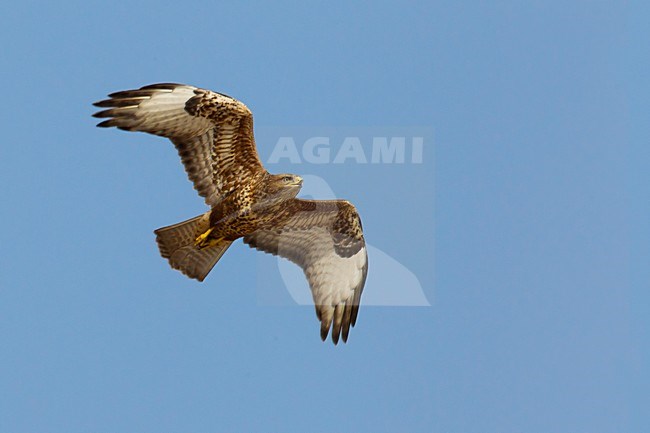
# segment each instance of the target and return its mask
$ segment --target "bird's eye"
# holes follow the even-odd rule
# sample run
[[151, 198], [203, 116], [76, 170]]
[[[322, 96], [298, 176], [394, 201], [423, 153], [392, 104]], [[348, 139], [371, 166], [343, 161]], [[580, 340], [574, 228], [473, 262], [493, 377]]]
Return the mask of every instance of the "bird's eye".
[[292, 177], [290, 176], [285, 176], [283, 179], [283, 181], [288, 182], [292, 181]]

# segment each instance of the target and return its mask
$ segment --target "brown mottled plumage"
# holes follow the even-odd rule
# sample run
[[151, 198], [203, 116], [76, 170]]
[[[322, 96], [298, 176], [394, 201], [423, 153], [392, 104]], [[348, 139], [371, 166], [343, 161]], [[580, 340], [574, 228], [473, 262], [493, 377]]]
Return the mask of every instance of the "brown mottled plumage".
[[303, 180], [298, 176], [287, 174], [272, 175], [265, 170], [259, 159], [254, 141], [252, 113], [243, 103], [226, 95], [182, 84], [162, 83], [110, 94], [108, 99], [94, 104], [105, 109], [93, 115], [105, 119], [98, 126], [145, 132], [169, 138], [176, 147], [189, 178], [211, 209], [203, 215], [155, 231], [161, 255], [168, 260], [171, 266], [189, 277], [202, 281], [233, 242], [240, 237], [253, 248], [289, 259], [303, 269], [311, 289], [318, 318], [321, 322], [321, 339], [325, 339], [332, 328], [332, 340], [336, 345], [340, 336], [347, 342], [349, 330], [356, 322], [360, 300], [367, 274], [367, 256], [360, 218], [354, 206], [343, 200], [322, 201], [296, 199]]

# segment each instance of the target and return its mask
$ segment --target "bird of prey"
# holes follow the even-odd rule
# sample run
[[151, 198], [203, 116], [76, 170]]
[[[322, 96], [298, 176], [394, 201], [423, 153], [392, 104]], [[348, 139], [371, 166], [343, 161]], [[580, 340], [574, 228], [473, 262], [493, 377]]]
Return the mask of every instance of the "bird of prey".
[[344, 200], [303, 200], [296, 197], [302, 185], [302, 179], [295, 174], [268, 174], [259, 159], [254, 139], [252, 113], [243, 103], [227, 95], [183, 84], [163, 83], [110, 94], [108, 99], [96, 102], [95, 106], [104, 108], [93, 116], [106, 119], [96, 126], [143, 132], [169, 138], [176, 148], [189, 178], [211, 210], [189, 220], [155, 230], [156, 240], [161, 254], [173, 268], [192, 278], [202, 281], [233, 242], [239, 238], [250, 247], [288, 259], [302, 268], [311, 288], [317, 316], [321, 323], [320, 335], [324, 341], [331, 330], [331, 339], [336, 345], [341, 337], [346, 343], [351, 325], [355, 325], [368, 267], [367, 255], [360, 217], [352, 204]]

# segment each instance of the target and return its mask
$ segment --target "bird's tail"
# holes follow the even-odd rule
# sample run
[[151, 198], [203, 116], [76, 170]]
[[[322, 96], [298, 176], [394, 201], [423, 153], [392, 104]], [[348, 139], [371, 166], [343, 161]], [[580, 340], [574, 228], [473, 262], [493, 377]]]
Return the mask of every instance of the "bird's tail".
[[161, 228], [154, 231], [161, 255], [168, 260], [171, 267], [180, 271], [188, 277], [203, 281], [207, 275], [229, 247], [233, 241], [222, 240], [212, 243], [206, 247], [196, 245], [196, 239], [209, 229], [209, 218], [210, 212], [177, 224]]

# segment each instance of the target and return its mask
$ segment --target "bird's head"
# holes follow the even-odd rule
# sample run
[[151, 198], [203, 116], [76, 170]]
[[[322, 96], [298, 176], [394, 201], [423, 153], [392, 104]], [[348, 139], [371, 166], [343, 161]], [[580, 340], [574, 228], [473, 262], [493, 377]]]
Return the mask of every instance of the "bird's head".
[[303, 181], [303, 179], [299, 176], [291, 174], [279, 174], [275, 175], [272, 175], [269, 180], [267, 192], [271, 195], [278, 199], [285, 200], [293, 198], [297, 195], [301, 188]]

